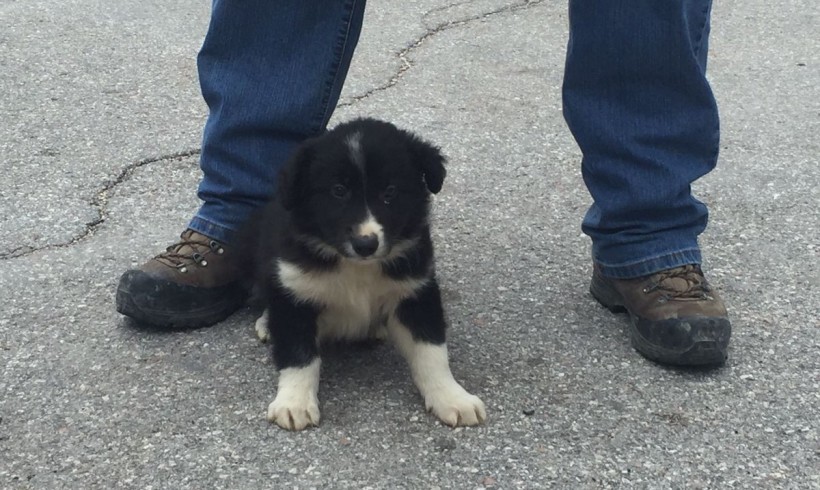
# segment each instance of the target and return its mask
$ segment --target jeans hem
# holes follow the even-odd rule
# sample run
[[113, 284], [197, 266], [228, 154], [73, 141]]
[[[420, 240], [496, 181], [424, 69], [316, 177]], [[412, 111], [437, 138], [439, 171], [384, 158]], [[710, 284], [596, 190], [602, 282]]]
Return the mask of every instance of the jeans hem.
[[236, 230], [217, 224], [198, 215], [195, 215], [188, 224], [188, 228], [193, 230], [221, 243], [230, 244], [236, 232]]
[[631, 279], [650, 275], [665, 270], [686, 265], [695, 264], [700, 265], [702, 261], [701, 251], [697, 248], [693, 248], [664, 254], [634, 262], [618, 264], [607, 264], [594, 259], [595, 264], [604, 276], [613, 279]]

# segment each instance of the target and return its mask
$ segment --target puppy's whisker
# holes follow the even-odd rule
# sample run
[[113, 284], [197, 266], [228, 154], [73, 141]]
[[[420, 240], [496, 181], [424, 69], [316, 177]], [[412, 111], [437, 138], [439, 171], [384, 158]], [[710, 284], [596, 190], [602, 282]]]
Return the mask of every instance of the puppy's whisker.
[[295, 235], [295, 240], [305, 245], [312, 252], [322, 258], [329, 259], [337, 259], [343, 256], [332, 246], [323, 242], [317, 238], [305, 235]]

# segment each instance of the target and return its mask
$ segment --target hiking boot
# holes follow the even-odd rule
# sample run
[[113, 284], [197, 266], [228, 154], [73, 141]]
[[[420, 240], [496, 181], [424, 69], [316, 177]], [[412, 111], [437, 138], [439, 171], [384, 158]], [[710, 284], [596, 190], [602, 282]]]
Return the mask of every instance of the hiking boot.
[[710, 287], [698, 265], [686, 265], [636, 279], [621, 280], [604, 277], [598, 268], [594, 268], [590, 291], [594, 298], [604, 306], [614, 312], [627, 312], [630, 317], [632, 346], [648, 359], [667, 364], [689, 366], [716, 365], [725, 363], [731, 331], [730, 323], [724, 303], [715, 291]]
[[138, 268], [126, 271], [121, 277], [116, 296], [117, 311], [138, 321], [163, 328], [191, 328], [209, 326], [222, 320], [239, 308], [247, 298], [247, 292], [240, 280], [242, 275], [238, 257], [222, 244], [188, 228], [182, 233], [180, 241], [170, 246], [166, 250]]

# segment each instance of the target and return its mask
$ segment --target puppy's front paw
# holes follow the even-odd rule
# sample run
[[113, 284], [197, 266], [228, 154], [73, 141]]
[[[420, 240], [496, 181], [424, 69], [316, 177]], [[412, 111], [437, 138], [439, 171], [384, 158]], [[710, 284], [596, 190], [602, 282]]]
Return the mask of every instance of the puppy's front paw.
[[302, 430], [309, 426], [317, 426], [320, 420], [320, 413], [318, 405], [318, 399], [310, 393], [279, 393], [274, 400], [268, 407], [267, 416], [267, 420], [285, 429], [295, 431]]
[[451, 427], [479, 425], [486, 420], [486, 409], [481, 399], [469, 393], [458, 384], [440, 388], [429, 394], [425, 401], [426, 408], [439, 418], [443, 422]]

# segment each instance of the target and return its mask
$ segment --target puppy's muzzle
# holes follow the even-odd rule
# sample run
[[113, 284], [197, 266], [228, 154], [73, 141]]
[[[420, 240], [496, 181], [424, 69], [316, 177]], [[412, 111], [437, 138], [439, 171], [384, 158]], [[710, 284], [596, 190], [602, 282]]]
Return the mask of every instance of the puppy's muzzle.
[[379, 247], [379, 240], [377, 234], [369, 234], [367, 235], [351, 237], [350, 242], [354, 252], [360, 257], [365, 258], [369, 257], [375, 253]]

